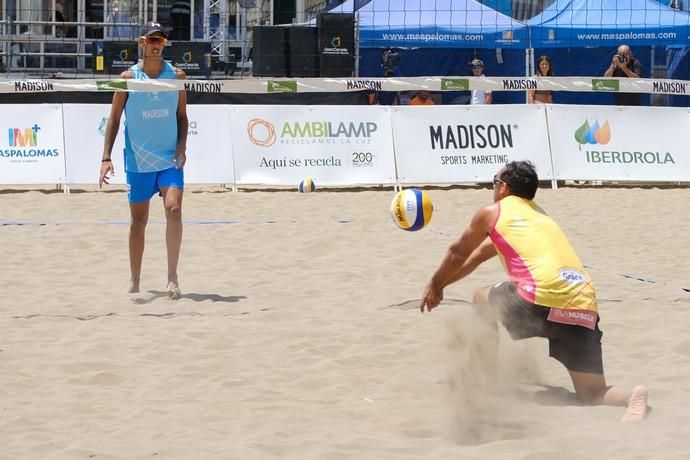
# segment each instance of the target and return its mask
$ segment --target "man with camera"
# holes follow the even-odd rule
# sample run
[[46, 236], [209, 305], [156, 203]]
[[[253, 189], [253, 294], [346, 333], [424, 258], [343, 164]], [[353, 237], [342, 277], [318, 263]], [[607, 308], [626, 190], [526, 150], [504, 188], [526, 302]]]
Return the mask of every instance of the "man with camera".
[[[613, 57], [611, 64], [604, 74], [604, 77], [639, 78], [642, 76], [643, 68], [641, 63], [632, 53], [628, 45], [619, 45], [617, 52]], [[616, 92], [614, 96], [615, 105], [637, 106], [641, 105], [641, 93], [620, 93]]]
[[400, 53], [394, 51], [390, 48], [385, 48], [381, 55], [381, 66], [384, 72], [384, 76], [391, 74], [391, 76], [395, 75], [397, 66], [400, 59]]

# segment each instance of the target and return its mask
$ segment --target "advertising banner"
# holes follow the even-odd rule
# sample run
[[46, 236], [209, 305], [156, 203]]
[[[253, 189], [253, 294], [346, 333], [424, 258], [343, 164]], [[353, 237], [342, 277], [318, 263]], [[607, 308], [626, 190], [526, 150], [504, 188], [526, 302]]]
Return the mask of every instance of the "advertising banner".
[[690, 156], [683, 136], [690, 124], [690, 116], [686, 108], [654, 107], [626, 107], [553, 105], [546, 107], [555, 175], [557, 179], [571, 180], [646, 181], [690, 181]]
[[56, 184], [64, 182], [65, 172], [65, 154], [63, 134], [62, 112], [59, 104], [5, 104], [0, 107], [0, 184]]
[[[229, 108], [221, 105], [189, 105], [187, 109], [189, 124], [187, 143], [187, 163], [185, 167], [185, 182], [191, 184], [214, 183], [232, 184], [234, 175], [233, 170], [229, 122], [230, 124]], [[110, 111], [110, 104], [64, 104], [67, 169], [67, 184], [97, 184], [104, 143], [105, 128]], [[112, 152], [112, 157], [115, 175], [109, 183], [116, 184], [127, 183], [124, 168], [124, 128], [125, 118], [123, 114], [119, 131]]]
[[[106, 125], [110, 112], [111, 104], [63, 104], [66, 160], [66, 184], [98, 184], [99, 174], [104, 144], [104, 138]], [[113, 147], [111, 157], [116, 174], [108, 181], [112, 184], [122, 184], [126, 183], [123, 152], [124, 146], [124, 115], [121, 119], [120, 128]]]
[[258, 184], [296, 186], [304, 178], [312, 178], [318, 186], [346, 186], [370, 184], [394, 184], [396, 180], [390, 125], [390, 115], [385, 107], [370, 107], [344, 106], [243, 106], [232, 107], [232, 138], [237, 184]]
[[541, 179], [547, 180], [552, 178], [546, 121], [543, 107], [536, 105], [502, 105], [498, 106], [434, 106], [400, 107], [395, 109], [392, 118], [398, 177], [401, 184], [491, 182], [493, 175], [506, 163], [517, 160], [529, 160], [533, 162]]
[[349, 77], [353, 75], [354, 69], [354, 15], [350, 13], [320, 13], [317, 19], [318, 29], [318, 45], [321, 77]]
[[97, 73], [106, 73], [112, 75], [118, 75], [138, 62], [138, 45], [136, 41], [107, 41], [103, 42], [96, 42], [93, 47], [95, 55], [93, 71]]
[[187, 105], [189, 124], [187, 143], [187, 163], [185, 167], [185, 182], [189, 184], [225, 184], [230, 185], [234, 183], [233, 156], [231, 138], [230, 116], [231, 108], [225, 105], [195, 105]]
[[171, 45], [165, 48], [164, 53], [165, 59], [170, 60], [172, 64], [185, 72], [187, 76], [194, 75], [205, 75], [208, 69], [210, 73], [210, 62], [205, 61], [205, 55], [211, 53], [211, 44], [207, 42], [173, 41]]

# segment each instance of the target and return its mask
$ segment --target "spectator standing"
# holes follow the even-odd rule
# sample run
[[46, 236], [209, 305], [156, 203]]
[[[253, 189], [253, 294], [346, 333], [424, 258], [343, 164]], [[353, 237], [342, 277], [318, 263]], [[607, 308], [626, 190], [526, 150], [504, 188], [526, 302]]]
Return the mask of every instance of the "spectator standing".
[[[477, 105], [492, 104], [492, 95], [491, 91], [487, 90], [482, 90], [476, 89], [471, 91], [470, 105]], [[471, 61], [471, 69], [474, 77], [484, 77], [484, 62], [480, 59], [476, 58]]]
[[[613, 57], [610, 66], [604, 74], [604, 77], [637, 78], [641, 78], [643, 71], [643, 67], [641, 63], [632, 53], [629, 45], [619, 45], [617, 52]], [[637, 106], [641, 105], [641, 93], [622, 93], [616, 92], [614, 96], [615, 105], [630, 106]]]
[[[553, 92], [549, 90], [528, 90], [528, 104], [543, 103], [553, 103]], [[537, 68], [536, 77], [542, 77], [553, 76], [551, 61], [548, 56], [543, 55], [539, 58]]]

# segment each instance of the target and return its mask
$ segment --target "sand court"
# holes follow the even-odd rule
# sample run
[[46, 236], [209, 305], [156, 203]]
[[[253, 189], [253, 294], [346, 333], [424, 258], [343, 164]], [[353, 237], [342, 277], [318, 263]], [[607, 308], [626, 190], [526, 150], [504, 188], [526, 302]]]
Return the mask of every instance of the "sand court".
[[609, 188], [538, 190], [537, 201], [558, 221], [590, 272], [598, 291], [607, 381], [629, 389], [639, 383], [648, 386], [653, 413], [644, 423], [621, 424], [622, 408], [577, 406], [566, 371], [548, 355], [546, 340], [510, 341], [502, 330], [498, 383], [482, 382], [472, 370], [482, 365], [481, 330], [467, 307], [475, 289], [506, 279], [498, 261], [490, 261], [465, 280], [447, 288], [445, 305], [430, 314], [420, 315], [416, 303], [449, 243], [465, 226], [474, 210], [492, 199], [488, 189], [429, 189], [435, 209], [430, 225], [417, 233], [403, 232], [392, 223], [388, 213], [393, 190], [340, 191], [305, 194], [289, 191], [247, 191], [235, 193], [213, 187], [189, 187], [185, 193], [183, 211], [185, 225], [179, 271], [182, 298], [167, 300], [163, 213], [160, 199], [153, 199], [139, 294], [128, 294], [127, 224], [129, 217], [124, 188], [77, 190], [70, 194], [25, 189], [0, 192], [3, 275], [0, 279], [0, 402], [0, 458], [95, 458], [99, 459], [188, 458], [412, 459], [467, 458], [485, 459], [686, 458], [690, 453], [687, 411], [690, 406], [690, 291], [686, 235], [688, 189]]

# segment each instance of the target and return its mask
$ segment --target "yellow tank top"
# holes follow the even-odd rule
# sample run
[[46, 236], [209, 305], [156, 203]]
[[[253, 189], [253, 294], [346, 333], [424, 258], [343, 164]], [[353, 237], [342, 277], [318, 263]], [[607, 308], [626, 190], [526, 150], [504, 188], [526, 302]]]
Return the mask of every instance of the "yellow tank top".
[[517, 292], [526, 301], [543, 306], [564, 309], [597, 311], [596, 295], [591, 279], [559, 226], [533, 201], [514, 196], [508, 196], [500, 201], [498, 217], [490, 233], [490, 237], [495, 247], [503, 265], [510, 278], [517, 286]]

